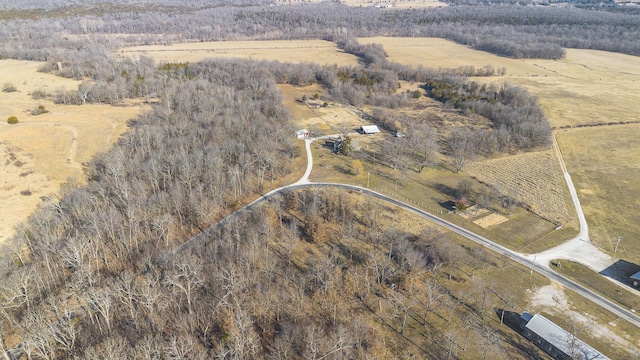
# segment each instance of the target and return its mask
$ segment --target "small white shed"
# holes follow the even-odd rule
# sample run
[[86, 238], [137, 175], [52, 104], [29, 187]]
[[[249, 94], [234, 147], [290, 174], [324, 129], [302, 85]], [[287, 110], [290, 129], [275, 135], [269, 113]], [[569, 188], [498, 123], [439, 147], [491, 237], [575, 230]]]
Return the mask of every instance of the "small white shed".
[[366, 126], [361, 126], [361, 128], [360, 129], [362, 134], [367, 135], [373, 135], [380, 132], [379, 128], [375, 125], [370, 125]]
[[304, 139], [308, 137], [309, 135], [309, 131], [306, 129], [301, 129], [296, 131], [296, 137], [299, 139]]

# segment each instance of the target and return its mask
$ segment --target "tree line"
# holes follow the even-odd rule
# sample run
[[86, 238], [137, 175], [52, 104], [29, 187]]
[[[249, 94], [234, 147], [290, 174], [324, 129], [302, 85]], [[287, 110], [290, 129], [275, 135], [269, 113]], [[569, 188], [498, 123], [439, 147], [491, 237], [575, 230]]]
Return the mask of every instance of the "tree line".
[[[368, 7], [362, 8], [348, 7], [338, 3], [304, 4], [295, 7], [283, 6], [268, 7], [265, 2], [204, 3], [193, 0], [183, 0], [142, 5], [129, 5], [117, 1], [115, 5], [95, 4], [92, 11], [63, 11], [72, 3], [61, 1], [44, 6], [48, 10], [34, 18], [11, 17], [10, 13], [18, 4], [5, 5], [0, 51], [0, 57], [44, 61], [52, 59], [63, 60], [63, 49], [100, 51], [113, 50], [127, 45], [160, 44], [187, 41], [207, 41], [237, 39], [295, 39], [328, 38], [347, 35], [359, 37], [380, 35], [442, 37], [479, 49], [514, 58], [562, 58], [565, 48], [582, 48], [604, 50], [636, 55], [640, 55], [640, 43], [637, 39], [640, 14], [616, 6], [616, 12], [609, 9], [583, 9], [572, 6], [560, 7], [528, 6], [463, 5], [436, 9], [396, 9], [389, 11]], [[33, 3], [25, 3], [24, 11], [35, 11]]]
[[445, 76], [438, 79], [434, 79], [427, 81], [424, 87], [431, 96], [452, 107], [482, 115], [491, 120], [494, 130], [490, 134], [476, 133], [478, 149], [487, 156], [499, 151], [511, 150], [509, 148], [528, 149], [551, 145], [551, 129], [543, 112], [537, 103], [536, 97], [527, 93], [524, 89], [507, 84], [498, 85], [494, 83], [487, 85], [450, 76]]
[[[388, 61], [383, 47], [378, 44], [362, 45], [354, 37], [332, 37], [343, 50], [362, 58], [363, 66], [348, 66], [281, 63], [277, 61], [259, 61], [235, 60], [231, 63], [260, 68], [262, 73], [277, 83], [303, 86], [318, 83], [326, 89], [323, 99], [360, 108], [366, 105], [381, 109], [398, 109], [409, 105], [416, 95], [421, 96], [421, 92], [399, 92], [399, 80], [425, 83], [426, 94], [467, 115], [476, 114], [490, 119], [491, 128], [458, 129], [452, 132], [434, 130], [434, 124], [406, 117], [400, 120], [389, 112], [376, 110], [371, 120], [392, 131], [406, 131], [414, 144], [405, 150], [392, 146], [397, 161], [410, 149], [421, 149], [412, 153], [419, 170], [427, 166], [434, 166], [438, 163], [436, 154], [442, 149], [452, 158], [458, 171], [475, 156], [490, 156], [498, 152], [528, 150], [550, 145], [550, 128], [536, 98], [521, 88], [505, 84], [480, 84], [466, 79], [462, 74], [497, 76], [504, 73], [505, 69], [496, 70], [490, 65], [477, 69], [470, 66], [453, 69], [431, 69], [423, 67], [414, 68]], [[51, 95], [40, 91], [33, 94], [39, 98], [49, 96], [58, 103], [80, 105], [86, 103], [120, 104], [127, 98], [159, 99], [169, 110], [173, 106], [170, 98], [174, 92], [172, 82], [176, 78], [182, 81], [209, 75], [207, 68], [213, 64], [217, 67], [232, 62], [217, 60], [197, 64], [177, 63], [157, 64], [149, 58], [115, 60], [111, 58], [101, 59], [98, 63], [90, 61], [91, 55], [65, 64], [60, 68], [49, 61], [41, 71], [52, 71], [61, 76], [85, 79], [77, 89], [57, 89]], [[214, 81], [236, 81], [235, 86], [244, 86], [247, 93], [261, 92], [261, 77], [257, 76], [252, 84], [227, 76]]]

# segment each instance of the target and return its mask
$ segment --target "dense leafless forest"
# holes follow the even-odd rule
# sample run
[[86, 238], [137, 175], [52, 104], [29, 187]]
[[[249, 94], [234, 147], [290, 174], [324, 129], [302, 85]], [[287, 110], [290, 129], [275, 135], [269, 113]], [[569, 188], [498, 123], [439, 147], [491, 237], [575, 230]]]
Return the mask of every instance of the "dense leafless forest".
[[[154, 109], [131, 121], [129, 130], [108, 153], [100, 155], [86, 166], [87, 186], [67, 185], [58, 198], [47, 200], [2, 253], [0, 295], [0, 350], [8, 359], [95, 358], [390, 358], [410, 353], [429, 358], [462, 357], [508, 358], [533, 356], [537, 350], [489, 327], [489, 294], [509, 305], [509, 293], [475, 276], [476, 270], [500, 267], [479, 248], [452, 246], [436, 228], [416, 234], [383, 226], [383, 214], [392, 210], [344, 194], [314, 190], [286, 194], [251, 213], [240, 214], [214, 229], [212, 235], [178, 251], [180, 244], [293, 170], [292, 161], [301, 154], [292, 137], [294, 129], [276, 84], [322, 84], [330, 101], [356, 106], [376, 104], [373, 120], [389, 129], [411, 124], [411, 148], [389, 147], [389, 157], [421, 169], [436, 165], [439, 151], [449, 156], [456, 171], [473, 155], [544, 147], [550, 144], [550, 128], [534, 97], [513, 86], [483, 86], [467, 80], [459, 70], [414, 69], [388, 62], [380, 45], [359, 45], [355, 35], [439, 36], [509, 57], [563, 57], [563, 47], [581, 47], [640, 54], [638, 14], [576, 8], [461, 6], [443, 9], [384, 12], [369, 8], [349, 8], [335, 3], [289, 7], [268, 7], [268, 2], [150, 1], [131, 4], [127, 1], [59, 1], [0, 1], [0, 57], [44, 61], [41, 71], [82, 80], [79, 88], [32, 94], [64, 104], [106, 103], [117, 105], [130, 98], [148, 101]], [[155, 64], [151, 59], [117, 60], [108, 51], [124, 45], [249, 38], [254, 39], [327, 38], [362, 59], [362, 66], [346, 67], [239, 60], [211, 60], [195, 64]], [[407, 93], [396, 93], [399, 79], [424, 83], [424, 93], [464, 113], [486, 117], [490, 128], [463, 127], [446, 133], [419, 119], [394, 117], [392, 110], [407, 105]], [[453, 291], [446, 283], [468, 282], [467, 291]], [[466, 328], [474, 331], [454, 334], [446, 328]]]
[[[69, 1], [49, 2], [3, 2], [3, 21], [1, 56], [45, 61], [53, 57], [62, 58], [61, 49], [83, 50], [85, 56], [103, 55], [103, 51], [127, 44], [163, 43], [187, 40], [203, 41], [233, 39], [301, 39], [330, 37], [338, 35], [365, 36], [381, 35], [396, 36], [431, 36], [447, 38], [480, 49], [511, 57], [522, 58], [558, 58], [563, 56], [563, 47], [598, 49], [640, 55], [640, 45], [637, 39], [640, 24], [638, 12], [620, 7], [585, 9], [569, 6], [457, 6], [439, 9], [417, 9], [388, 11], [372, 8], [353, 8], [334, 3], [328, 3], [291, 7], [266, 7], [267, 2], [253, 1], [234, 1], [232, 5], [222, 2], [205, 2], [190, 0], [130, 3], [124, 2], [97, 2], [85, 5]], [[119, 34], [118, 40], [106, 40], [99, 34]]]

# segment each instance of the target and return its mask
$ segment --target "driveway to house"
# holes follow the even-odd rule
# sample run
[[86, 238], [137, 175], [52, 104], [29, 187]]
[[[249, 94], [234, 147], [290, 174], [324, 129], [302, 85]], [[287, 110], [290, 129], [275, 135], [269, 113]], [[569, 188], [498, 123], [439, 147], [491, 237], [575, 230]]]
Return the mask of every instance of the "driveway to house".
[[314, 138], [307, 138], [303, 141], [305, 141], [305, 146], [307, 158], [307, 166], [305, 172], [301, 178], [296, 182], [292, 185], [308, 184], [309, 180], [308, 179], [313, 167], [313, 158], [310, 146], [313, 141], [317, 139]]

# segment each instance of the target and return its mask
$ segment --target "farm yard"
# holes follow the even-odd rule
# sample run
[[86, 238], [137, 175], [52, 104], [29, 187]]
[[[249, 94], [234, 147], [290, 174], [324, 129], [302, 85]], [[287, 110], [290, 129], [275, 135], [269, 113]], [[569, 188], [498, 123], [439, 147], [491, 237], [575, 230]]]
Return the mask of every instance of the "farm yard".
[[[299, 127], [309, 129], [312, 137], [317, 136], [337, 134], [346, 131], [351, 132], [363, 125], [369, 124], [357, 114], [350, 107], [330, 101], [324, 106], [325, 101], [322, 88], [319, 84], [303, 87], [298, 87], [284, 84], [277, 87], [283, 92], [285, 105], [295, 119]], [[304, 96], [309, 97], [306, 102], [301, 101]], [[317, 99], [314, 99], [315, 95], [317, 95]]]

